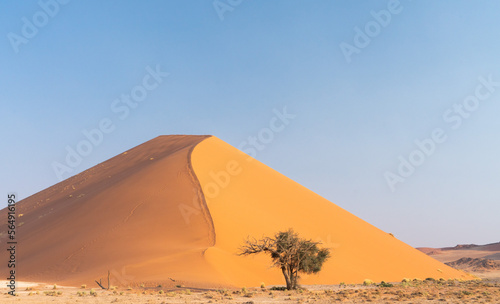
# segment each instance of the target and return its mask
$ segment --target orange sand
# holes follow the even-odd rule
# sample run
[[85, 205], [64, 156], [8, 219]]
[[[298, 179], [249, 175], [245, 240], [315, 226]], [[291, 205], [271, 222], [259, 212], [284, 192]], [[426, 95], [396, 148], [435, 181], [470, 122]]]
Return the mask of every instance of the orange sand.
[[292, 227], [304, 237], [321, 241], [333, 250], [332, 256], [318, 275], [302, 276], [302, 284], [336, 284], [340, 282], [353, 283], [369, 279], [376, 281], [398, 281], [406, 277], [424, 279], [428, 277], [458, 278], [467, 276], [431, 258], [353, 215], [263, 164], [216, 138], [211, 137], [198, 144], [192, 153], [192, 164], [204, 192], [215, 227], [216, 243], [205, 254], [207, 261], [222, 274], [229, 284], [244, 286], [257, 286], [262, 282], [269, 284], [282, 284], [283, 279], [279, 269], [269, 269], [270, 260], [267, 256], [245, 257], [235, 256], [237, 250], [247, 236], [257, 237], [273, 235], [277, 231]]
[[[160, 136], [17, 203], [18, 222], [17, 280], [22, 281], [53, 283], [76, 286], [83, 284], [95, 287], [94, 279], [106, 279], [107, 271], [111, 271], [111, 285], [161, 284], [214, 287], [223, 286], [259, 286], [262, 281], [268, 284], [284, 284], [279, 269], [271, 268], [268, 256], [240, 257], [235, 253], [247, 236], [259, 237], [292, 227], [304, 237], [320, 240], [333, 249], [332, 256], [319, 275], [303, 276], [302, 284], [315, 284], [358, 283], [368, 278], [377, 281], [398, 281], [404, 277], [469, 278], [462, 273], [452, 269], [390, 236], [266, 166], [216, 138], [204, 136]], [[0, 232], [1, 247], [5, 245], [6, 227], [2, 225]], [[7, 261], [7, 251], [0, 250], [0, 261]], [[1, 262], [0, 273], [7, 273], [6, 263]], [[6, 219], [7, 209], [0, 210], [0, 219]]]

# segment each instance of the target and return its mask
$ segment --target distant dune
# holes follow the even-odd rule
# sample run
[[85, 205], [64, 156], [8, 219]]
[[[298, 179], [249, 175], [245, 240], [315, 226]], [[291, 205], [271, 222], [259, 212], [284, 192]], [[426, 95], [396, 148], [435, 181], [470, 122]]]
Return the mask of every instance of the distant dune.
[[453, 247], [434, 248], [426, 247], [422, 247], [416, 248], [426, 254], [435, 258], [440, 261], [444, 262], [448, 262], [455, 261], [463, 257], [478, 258], [484, 258], [494, 260], [500, 260], [500, 242], [483, 245], [469, 244], [464, 245], [460, 244]]
[[462, 245], [457, 245], [453, 247], [436, 248], [422, 247], [417, 249], [439, 261], [443, 262], [452, 267], [469, 272], [482, 278], [489, 278], [500, 279], [500, 242], [483, 245], [470, 244]]
[[[255, 237], [268, 236], [291, 227], [302, 236], [321, 242], [332, 250], [332, 256], [318, 275], [302, 276], [301, 284], [319, 284], [358, 283], [366, 279], [377, 281], [399, 281], [403, 278], [472, 278], [467, 275], [443, 264], [362, 220], [215, 137], [213, 136], [160, 136], [36, 194], [18, 203], [18, 280], [77, 286], [84, 284], [95, 286], [94, 279], [105, 279], [109, 269], [112, 285], [181, 285], [203, 287], [236, 286], [258, 286], [263, 282], [268, 285], [283, 284], [281, 270], [270, 267], [270, 259], [266, 256], [242, 257], [237, 255], [238, 248], [248, 236]], [[6, 239], [6, 227], [2, 225], [0, 237], [3, 244]], [[7, 261], [6, 250], [1, 250], [0, 260]], [[6, 273], [6, 263], [1, 262], [0, 273]], [[7, 218], [5, 208], [0, 213], [0, 218]]]
[[500, 263], [490, 259], [478, 258], [460, 258], [459, 260], [452, 262], [445, 263], [448, 265], [457, 269], [460, 269], [468, 271], [476, 272], [480, 272], [500, 270]]

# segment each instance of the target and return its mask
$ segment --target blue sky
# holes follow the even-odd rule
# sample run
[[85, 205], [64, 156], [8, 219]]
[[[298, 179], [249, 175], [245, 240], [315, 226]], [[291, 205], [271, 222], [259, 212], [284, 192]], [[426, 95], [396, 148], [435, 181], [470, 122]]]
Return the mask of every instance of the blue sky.
[[[500, 77], [499, 3], [491, 1], [245, 1], [71, 1], [42, 0], [38, 1], [1, 1], [0, 6], [0, 112], [1, 148], [0, 196], [15, 191], [21, 199], [59, 182], [53, 168], [54, 161], [64, 165], [67, 146], [75, 149], [85, 137], [81, 131], [95, 129], [103, 119], [109, 119], [114, 127], [71, 172], [62, 174], [66, 178], [159, 135], [172, 134], [212, 134], [237, 147], [250, 136], [259, 136], [276, 114], [283, 109], [296, 116], [257, 153], [256, 158], [342, 207], [413, 246], [450, 246], [460, 243], [486, 243], [499, 241], [500, 187], [499, 141]], [[150, 67], [168, 73], [123, 120], [112, 108], [113, 102], [141, 85]], [[440, 129], [447, 139], [425, 153], [415, 142], [431, 138], [435, 129]], [[408, 162], [412, 154], [417, 165], [404, 177], [399, 173], [400, 156]], [[388, 172], [401, 178], [391, 187], [387, 180]], [[357, 51], [347, 56], [341, 45], [348, 45]], [[462, 116], [453, 106], [468, 106]], [[450, 121], [462, 120], [459, 127]]]

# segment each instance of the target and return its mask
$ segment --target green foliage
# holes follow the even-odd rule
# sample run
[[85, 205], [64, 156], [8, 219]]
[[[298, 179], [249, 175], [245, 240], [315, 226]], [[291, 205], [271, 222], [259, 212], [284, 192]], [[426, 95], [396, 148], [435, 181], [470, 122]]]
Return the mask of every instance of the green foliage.
[[324, 262], [330, 257], [330, 251], [326, 248], [317, 248], [320, 243], [305, 239], [300, 238], [292, 229], [283, 232], [279, 232], [273, 237], [266, 237], [260, 240], [252, 239], [248, 239], [245, 244], [241, 249], [240, 255], [247, 255], [261, 253], [266, 253], [271, 256], [274, 266], [281, 269], [285, 278], [287, 289], [297, 289], [298, 283], [298, 273], [314, 274], [320, 271]]
[[388, 283], [384, 281], [382, 281], [379, 285], [379, 287], [393, 287], [394, 285], [390, 283]]
[[44, 294], [47, 296], [61, 296], [63, 293], [60, 291], [44, 291]]

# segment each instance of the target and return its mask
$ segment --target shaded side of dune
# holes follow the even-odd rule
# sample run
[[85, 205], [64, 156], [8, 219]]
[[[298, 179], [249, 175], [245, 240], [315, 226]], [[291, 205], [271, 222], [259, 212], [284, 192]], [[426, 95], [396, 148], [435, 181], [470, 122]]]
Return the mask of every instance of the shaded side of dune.
[[[204, 260], [203, 251], [214, 244], [214, 235], [213, 225], [198, 183], [192, 171], [189, 160], [192, 149], [208, 136], [160, 136], [34, 195], [18, 203], [17, 212], [23, 216], [18, 218], [18, 280], [75, 285], [84, 284], [95, 286], [94, 279], [105, 278], [109, 269], [113, 285], [135, 285], [145, 282], [161, 282], [173, 280], [196, 282], [208, 282], [213, 271]], [[0, 259], [7, 261], [6, 252], [2, 250]], [[6, 209], [0, 211], [0, 218], [6, 218]], [[2, 264], [0, 270], [4, 274], [6, 265]]]

